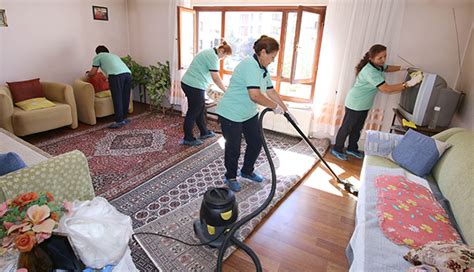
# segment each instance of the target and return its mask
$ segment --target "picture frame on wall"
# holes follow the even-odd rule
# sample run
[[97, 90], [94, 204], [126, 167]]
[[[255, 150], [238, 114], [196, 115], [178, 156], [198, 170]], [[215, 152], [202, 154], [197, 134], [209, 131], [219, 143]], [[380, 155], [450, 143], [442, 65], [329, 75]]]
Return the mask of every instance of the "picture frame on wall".
[[93, 19], [95, 20], [99, 20], [108, 21], [108, 11], [107, 7], [97, 6], [92, 6], [93, 15]]
[[6, 27], [8, 26], [7, 21], [5, 10], [6, 9], [0, 9], [0, 27]]

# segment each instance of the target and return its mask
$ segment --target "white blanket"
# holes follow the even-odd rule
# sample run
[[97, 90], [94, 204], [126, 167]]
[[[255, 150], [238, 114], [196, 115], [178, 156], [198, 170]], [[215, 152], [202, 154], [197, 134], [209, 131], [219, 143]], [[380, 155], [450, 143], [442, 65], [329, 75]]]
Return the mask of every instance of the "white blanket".
[[388, 239], [383, 233], [379, 226], [376, 207], [377, 197], [377, 191], [374, 185], [375, 178], [380, 175], [401, 175], [412, 181], [420, 184], [430, 189], [427, 181], [406, 171], [401, 168], [388, 168], [365, 165], [360, 178], [362, 182], [359, 193], [356, 214], [356, 226], [350, 241], [348, 255], [352, 255], [352, 262], [349, 271], [357, 272], [364, 271], [406, 271], [412, 265], [403, 259], [403, 255], [407, 253], [409, 248], [395, 244]]

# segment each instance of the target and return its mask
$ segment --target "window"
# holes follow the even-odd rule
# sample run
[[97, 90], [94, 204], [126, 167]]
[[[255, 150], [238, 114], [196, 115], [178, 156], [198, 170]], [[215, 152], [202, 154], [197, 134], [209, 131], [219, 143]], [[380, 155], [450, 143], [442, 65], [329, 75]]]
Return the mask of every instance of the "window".
[[[224, 7], [194, 7], [199, 29], [195, 29], [189, 18], [185, 20], [182, 15], [178, 15], [179, 30], [190, 35], [179, 40], [180, 46], [180, 62], [186, 64], [189, 60], [191, 51], [195, 54], [204, 49], [217, 46], [223, 38], [231, 44], [233, 49], [233, 55], [221, 63], [221, 75], [225, 81], [231, 76], [233, 70], [242, 59], [253, 54], [253, 43], [263, 34], [273, 37], [280, 43], [280, 51], [275, 61], [268, 68], [274, 82], [274, 86], [284, 100], [298, 102], [309, 102], [313, 100], [318, 61], [324, 23], [325, 7], [237, 7], [228, 6]], [[189, 44], [194, 44], [189, 37], [197, 37], [197, 51], [190, 48]], [[192, 35], [188, 31], [194, 31]]]

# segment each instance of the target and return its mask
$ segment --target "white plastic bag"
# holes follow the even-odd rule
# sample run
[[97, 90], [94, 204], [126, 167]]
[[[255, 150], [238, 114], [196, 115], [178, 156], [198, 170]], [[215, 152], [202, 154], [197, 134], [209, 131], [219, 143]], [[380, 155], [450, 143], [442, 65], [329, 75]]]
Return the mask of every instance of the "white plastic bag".
[[72, 243], [84, 264], [88, 267], [98, 269], [108, 265], [117, 265], [120, 261], [128, 248], [128, 243], [133, 233], [131, 218], [119, 212], [102, 197], [95, 197], [93, 200], [73, 203], [73, 211], [72, 215], [66, 215], [61, 218], [59, 225], [58, 231], [66, 233], [70, 236]]

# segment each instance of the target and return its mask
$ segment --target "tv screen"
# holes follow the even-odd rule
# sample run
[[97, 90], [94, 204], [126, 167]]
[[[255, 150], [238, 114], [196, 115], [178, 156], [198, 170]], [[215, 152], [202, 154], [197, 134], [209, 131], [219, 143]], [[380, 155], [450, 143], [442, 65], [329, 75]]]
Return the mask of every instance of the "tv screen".
[[[447, 127], [449, 124], [454, 114], [461, 96], [461, 93], [448, 87], [446, 81], [439, 75], [423, 72], [424, 77], [421, 83], [402, 91], [399, 104], [399, 110], [406, 119], [413, 122], [419, 126], [427, 126], [434, 114], [434, 107], [440, 107], [440, 117], [437, 122], [437, 126]], [[408, 72], [406, 80], [410, 79], [410, 71]]]

